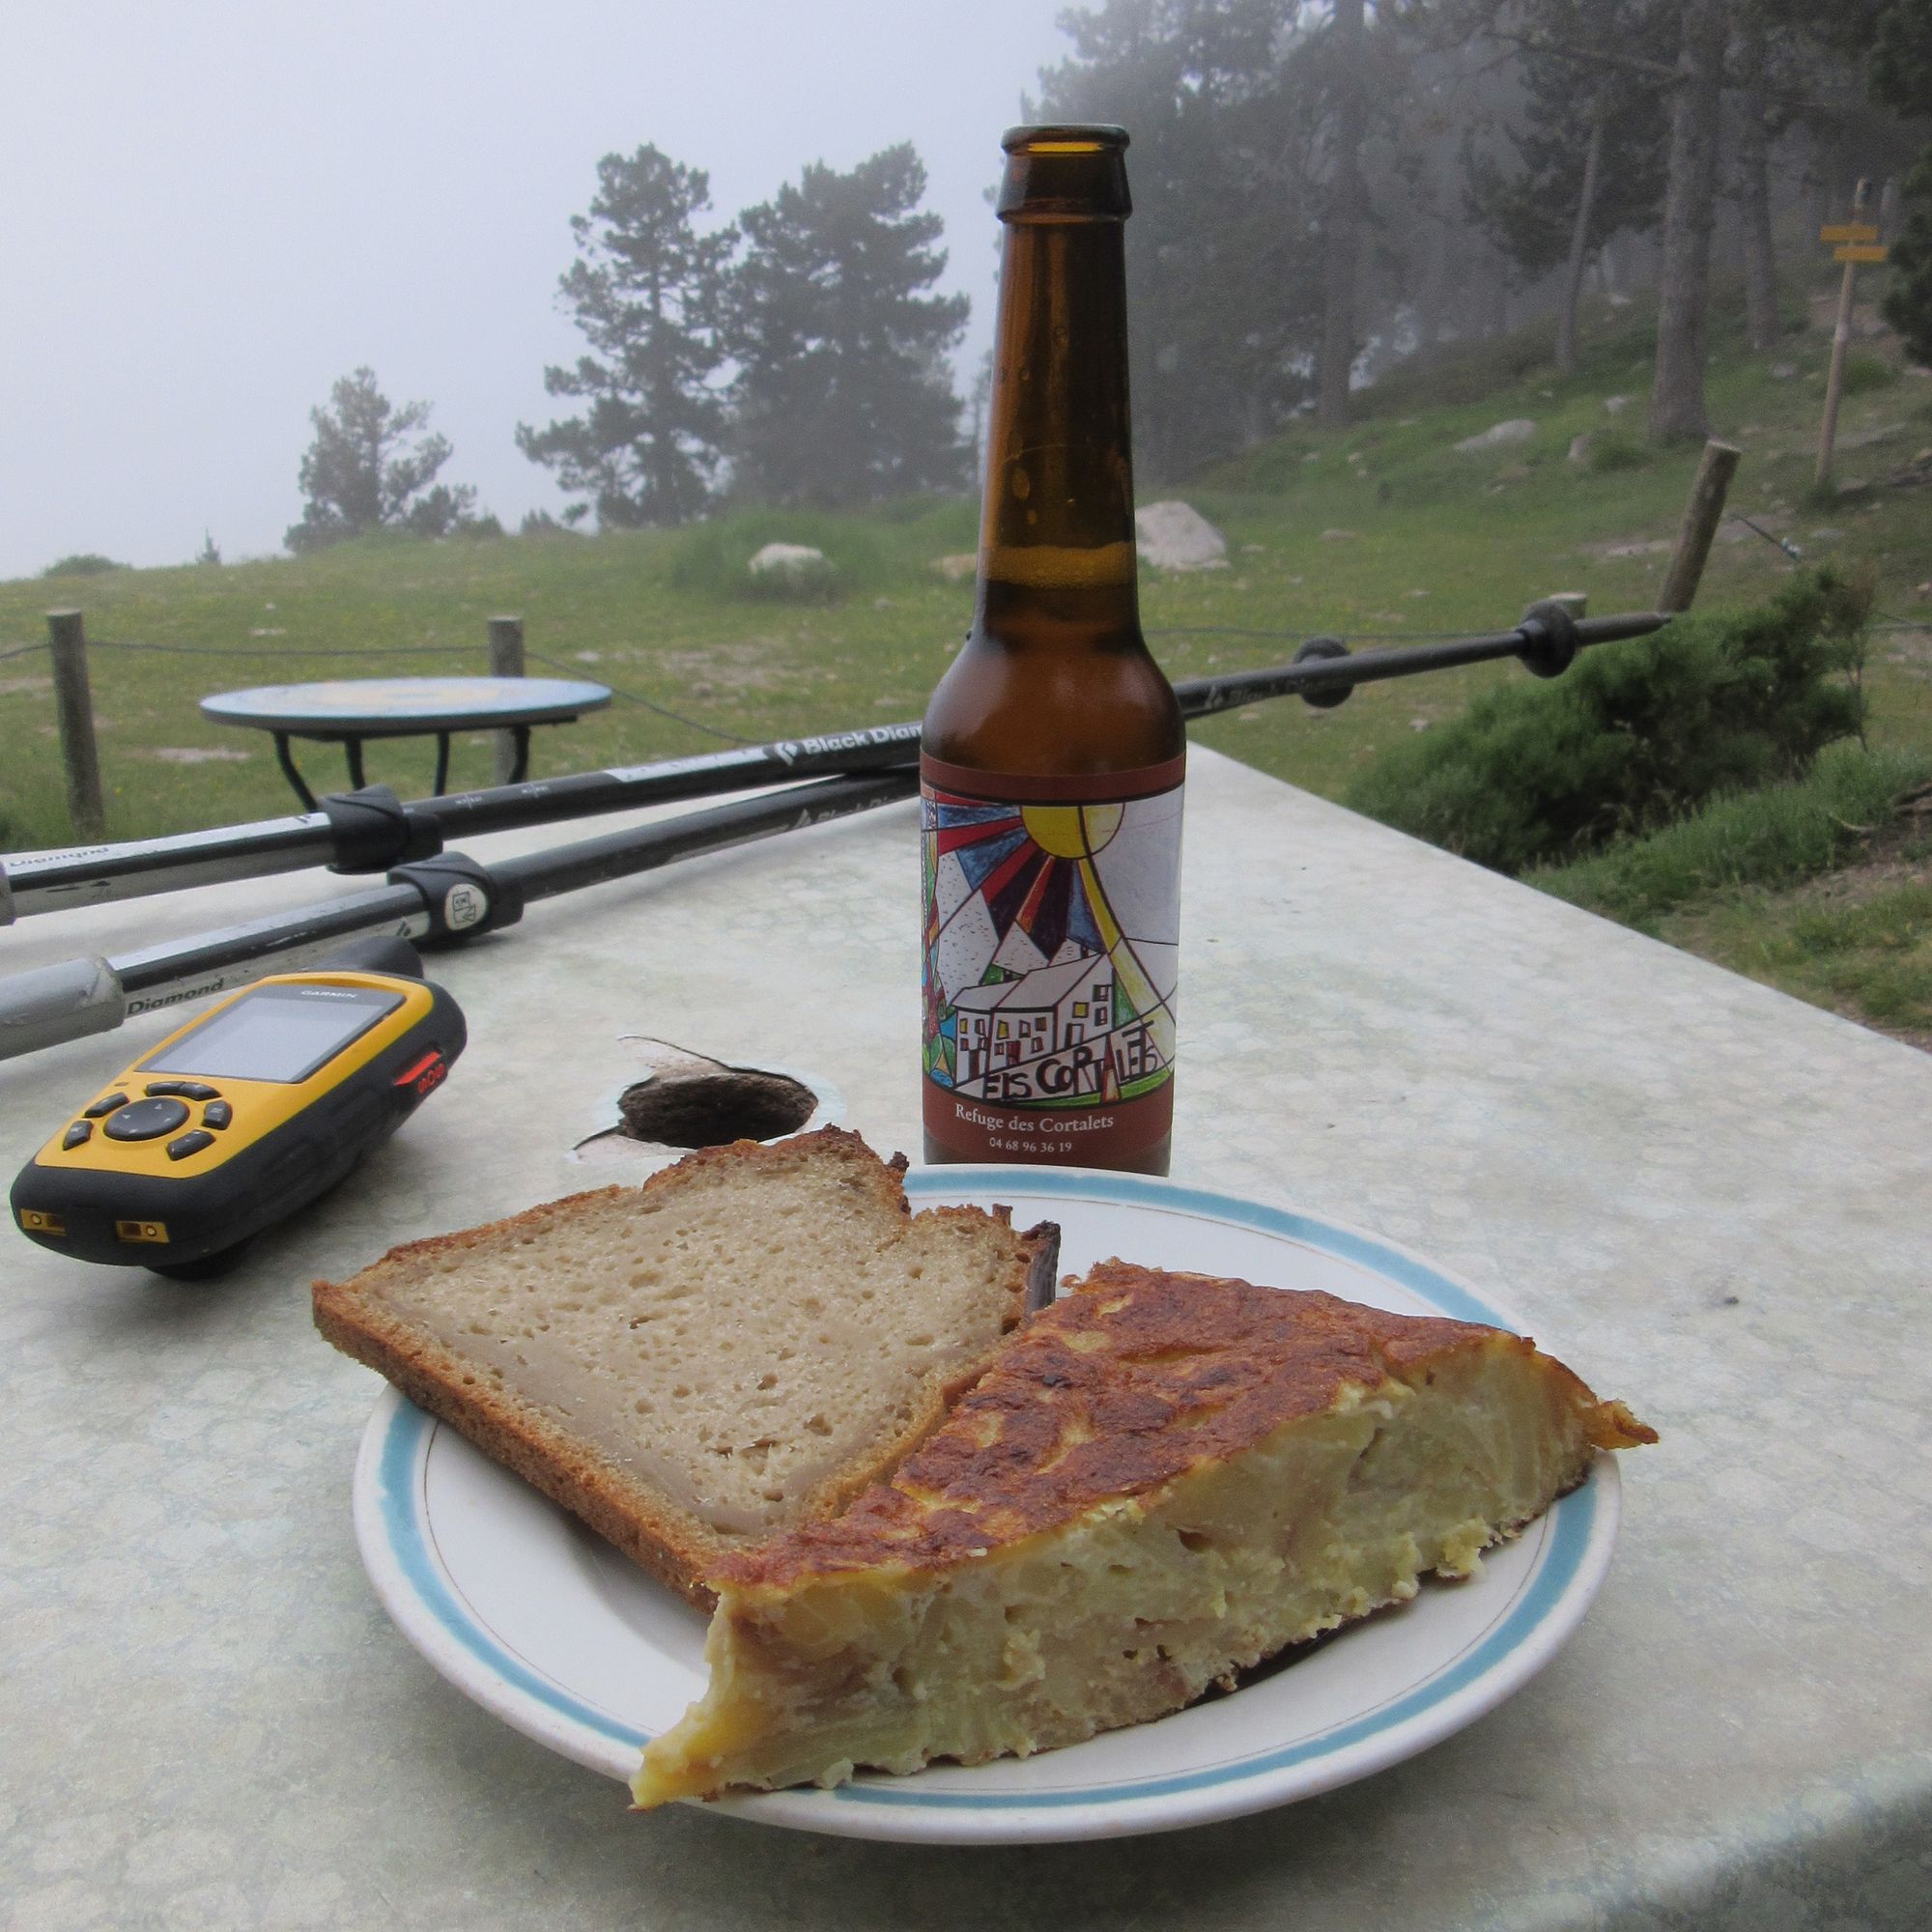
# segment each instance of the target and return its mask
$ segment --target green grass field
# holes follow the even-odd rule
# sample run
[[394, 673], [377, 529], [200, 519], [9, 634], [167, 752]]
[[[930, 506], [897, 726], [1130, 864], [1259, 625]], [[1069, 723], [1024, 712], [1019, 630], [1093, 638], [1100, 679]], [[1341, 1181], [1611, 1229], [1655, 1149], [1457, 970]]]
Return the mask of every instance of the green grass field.
[[[412, 543], [368, 540], [309, 557], [0, 583], [0, 847], [68, 842], [43, 614], [56, 606], [84, 610], [112, 838], [278, 814], [294, 807], [265, 736], [204, 722], [195, 701], [215, 691], [325, 676], [483, 670], [488, 615], [523, 616], [533, 670], [590, 676], [626, 694], [604, 714], [536, 735], [533, 772], [554, 773], [917, 715], [970, 618], [971, 582], [947, 582], [932, 564], [974, 548], [978, 506], [962, 499], [857, 519], [761, 512], [689, 531]], [[1142, 488], [1142, 499], [1181, 495], [1228, 535], [1229, 568], [1187, 575], [1143, 573], [1143, 618], [1157, 655], [1174, 677], [1281, 662], [1315, 632], [1402, 639], [1508, 626], [1536, 596], [1582, 590], [1594, 614], [1647, 608], [1655, 595], [1697, 452], [1651, 452], [1640, 436], [1650, 369], [1647, 327], [1605, 314], [1578, 375], [1556, 378], [1543, 329], [1402, 370], [1363, 399], [1374, 412], [1346, 433], [1296, 430], [1183, 489]], [[1932, 578], [1932, 491], [1881, 485], [1932, 441], [1932, 383], [1875, 348], [1859, 349], [1840, 430], [1845, 493], [1822, 507], [1807, 497], [1828, 338], [1793, 331], [1771, 356], [1751, 356], [1720, 333], [1709, 389], [1716, 429], [1746, 450], [1730, 502], [1804, 549], [1870, 578], [1883, 619], [1865, 673], [1873, 747], [1932, 756], [1932, 605], [1917, 589]], [[1276, 699], [1200, 724], [1196, 739], [1328, 797], [1381, 748], [1452, 714], [1484, 680], [1524, 675], [1503, 664], [1365, 688], [1332, 712]], [[796, 605], [745, 595], [740, 559], [771, 537], [821, 546], [840, 570], [838, 596]], [[1747, 533], [1715, 548], [1699, 604], [1737, 605], [1764, 596], [1793, 566], [1773, 545]], [[427, 740], [371, 747], [368, 774], [411, 797], [428, 791], [432, 754]], [[1457, 452], [1458, 440], [1516, 416], [1535, 420], [1530, 440], [1477, 455]], [[302, 759], [318, 791], [347, 784], [339, 752], [311, 745]], [[488, 782], [488, 743], [459, 744], [452, 784]], [[1572, 438], [1588, 433], [1589, 460], [1569, 460]]]

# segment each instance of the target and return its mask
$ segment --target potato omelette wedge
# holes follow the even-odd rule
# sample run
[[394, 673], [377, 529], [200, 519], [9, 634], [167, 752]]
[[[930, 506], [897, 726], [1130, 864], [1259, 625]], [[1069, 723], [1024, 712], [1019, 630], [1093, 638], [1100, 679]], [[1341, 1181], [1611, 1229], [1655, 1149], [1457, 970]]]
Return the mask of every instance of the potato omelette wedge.
[[967, 1764], [1045, 1749], [1173, 1712], [1277, 1651], [1415, 1594], [1423, 1575], [1468, 1576], [1485, 1547], [1516, 1531], [1586, 1475], [1597, 1453], [1656, 1440], [1655, 1433], [1523, 1338], [1473, 1323], [1390, 1314], [1330, 1296], [1114, 1263], [1105, 1263], [1021, 1328], [943, 1426], [896, 1473], [835, 1519], [806, 1525], [725, 1564], [707, 1641], [709, 1688], [675, 1727], [647, 1747], [633, 1791], [639, 1806], [738, 1790], [841, 1781], [864, 1766], [906, 1773], [941, 1757]]

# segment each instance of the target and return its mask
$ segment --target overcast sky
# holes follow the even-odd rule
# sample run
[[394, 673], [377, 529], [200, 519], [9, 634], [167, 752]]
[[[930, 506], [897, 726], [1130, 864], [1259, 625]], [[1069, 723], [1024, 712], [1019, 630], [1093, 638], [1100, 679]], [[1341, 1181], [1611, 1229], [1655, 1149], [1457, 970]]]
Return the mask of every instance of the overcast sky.
[[527, 509], [564, 501], [512, 441], [517, 421], [549, 421], [542, 367], [574, 359], [582, 340], [554, 303], [555, 279], [572, 256], [568, 218], [588, 207], [599, 156], [649, 143], [709, 175], [720, 219], [767, 197], [813, 159], [841, 169], [908, 138], [924, 159], [951, 258], [943, 287], [971, 295], [974, 312], [960, 365], [970, 370], [989, 338], [996, 227], [982, 195], [1000, 172], [999, 135], [1068, 43], [1053, 23], [1064, 0], [630, 0], [428, 5], [419, 0], [336, 0], [323, 6], [19, 0], [0, 33], [0, 578], [32, 575], [62, 554], [93, 550], [140, 566], [188, 562], [209, 531], [227, 558], [271, 554], [300, 511], [297, 466], [333, 380], [366, 362], [391, 400], [427, 399], [455, 450], [443, 480], [469, 483], [510, 529]]

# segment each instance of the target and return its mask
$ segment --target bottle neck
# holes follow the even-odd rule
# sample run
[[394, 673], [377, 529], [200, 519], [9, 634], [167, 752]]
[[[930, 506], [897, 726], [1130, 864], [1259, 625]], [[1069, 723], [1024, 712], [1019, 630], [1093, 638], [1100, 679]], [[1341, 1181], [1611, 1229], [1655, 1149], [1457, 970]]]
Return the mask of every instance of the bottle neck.
[[1074, 634], [1138, 633], [1125, 311], [1123, 226], [1120, 219], [1009, 219], [1005, 232], [980, 542], [975, 633], [1003, 634], [1007, 612], [1059, 606]]

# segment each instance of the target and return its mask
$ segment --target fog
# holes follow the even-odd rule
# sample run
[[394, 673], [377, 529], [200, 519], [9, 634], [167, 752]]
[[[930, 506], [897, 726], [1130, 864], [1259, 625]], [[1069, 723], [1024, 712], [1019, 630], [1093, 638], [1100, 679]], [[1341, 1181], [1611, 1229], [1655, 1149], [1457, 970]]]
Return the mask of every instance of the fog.
[[0, 578], [30, 575], [69, 553], [97, 551], [139, 566], [188, 562], [209, 533], [228, 560], [272, 553], [300, 510], [297, 465], [333, 379], [368, 363], [392, 400], [427, 399], [455, 450], [442, 480], [477, 485], [479, 503], [512, 528], [527, 509], [564, 506], [549, 476], [514, 448], [515, 424], [551, 420], [543, 365], [576, 358], [582, 340], [554, 303], [556, 277], [572, 257], [569, 217], [588, 207], [598, 156], [648, 143], [709, 174], [719, 220], [769, 196], [809, 160], [843, 169], [895, 141], [912, 140], [924, 161], [951, 257], [942, 287], [970, 294], [975, 308], [957, 366], [970, 372], [990, 336], [996, 228], [982, 195], [999, 174], [998, 139], [1041, 68], [1065, 57], [1056, 0], [980, 0], [972, 9], [886, 0], [714, 0], [707, 7], [587, 0], [543, 8], [340, 0], [326, 11], [219, 5], [52, 7], [9, 20], [0, 93]]

